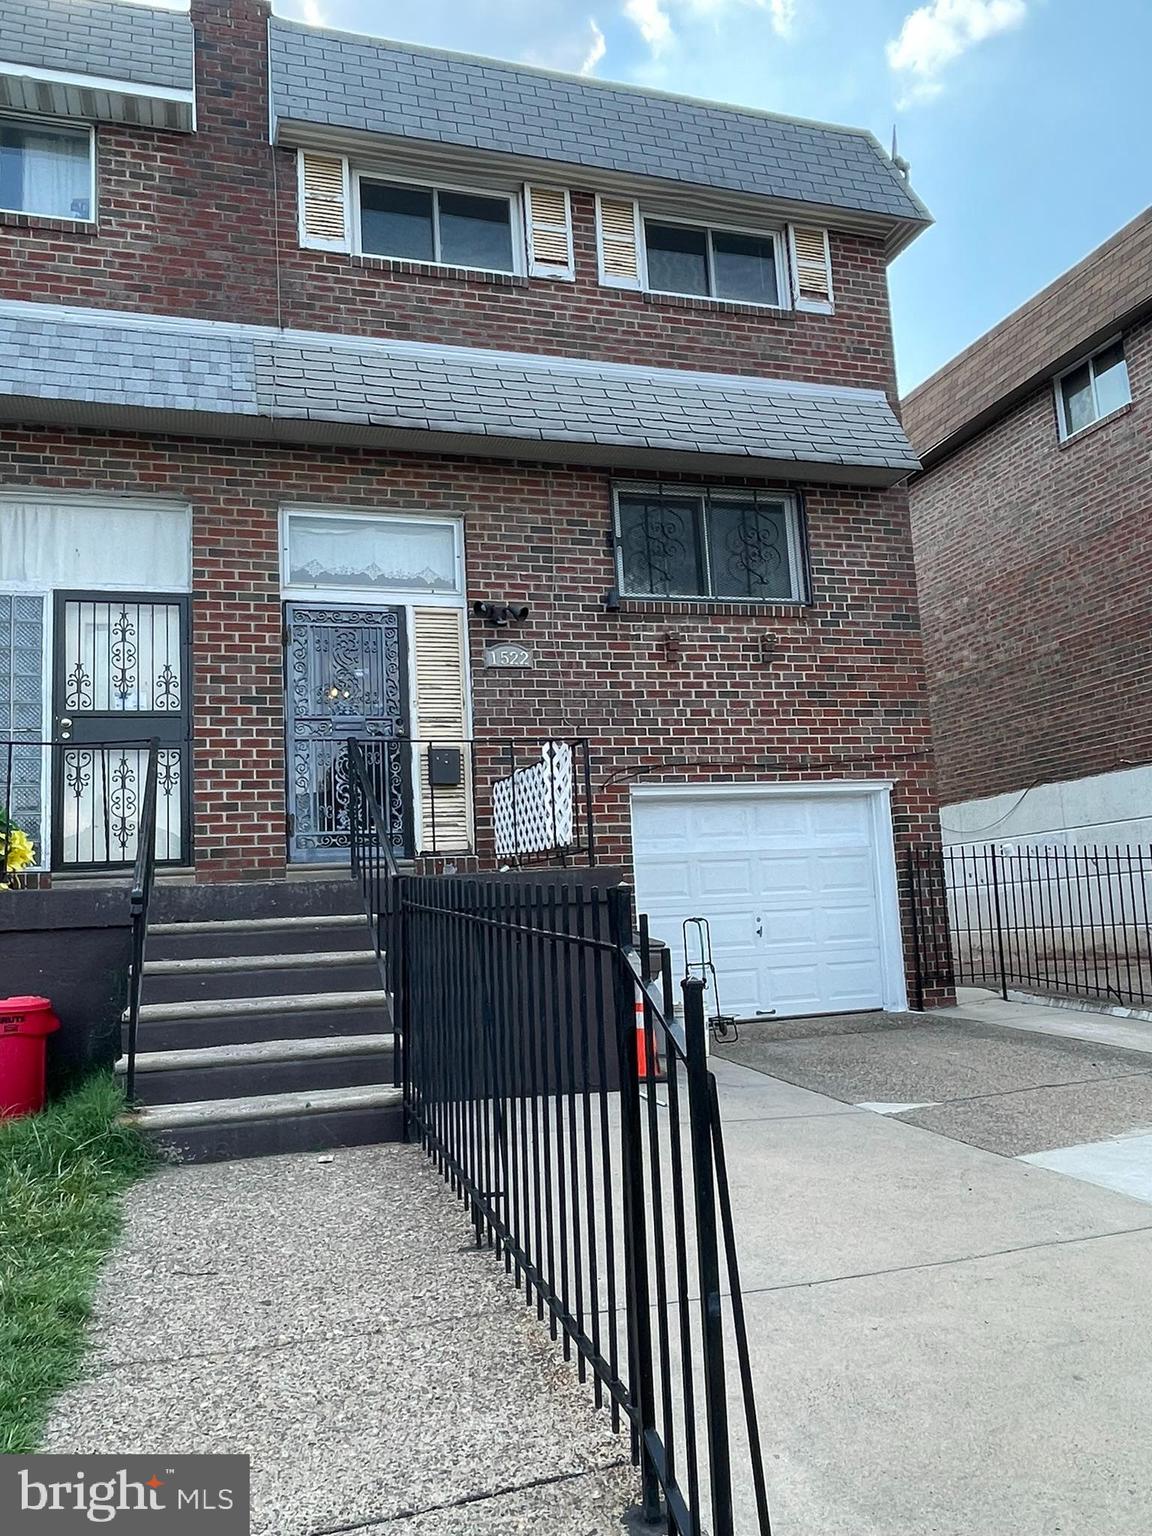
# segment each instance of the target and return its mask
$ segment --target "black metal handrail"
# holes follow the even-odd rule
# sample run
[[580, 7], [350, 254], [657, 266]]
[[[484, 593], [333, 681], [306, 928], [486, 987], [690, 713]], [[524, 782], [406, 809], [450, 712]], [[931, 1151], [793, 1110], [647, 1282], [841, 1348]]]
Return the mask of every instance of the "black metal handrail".
[[125, 1091], [128, 1103], [135, 1099], [135, 1072], [140, 1004], [150, 902], [156, 867], [156, 840], [157, 796], [160, 742], [155, 738], [149, 743], [144, 792], [137, 829], [137, 845], [130, 897], [131, 929], [131, 964], [126, 1015], [126, 1058]]
[[[727, 1386], [734, 1369], [742, 1401], [749, 1494], [739, 1528], [769, 1533], [769, 1516], [716, 1085], [708, 1068], [701, 983], [685, 981], [683, 1028], [656, 1002], [647, 983], [647, 958], [633, 947], [631, 891], [544, 876], [414, 876], [400, 873], [388, 836], [389, 816], [356, 743], [349, 745], [353, 860], [391, 996], [407, 1134], [418, 1138], [465, 1205], [478, 1242], [495, 1250], [596, 1395], [630, 1436], [641, 1475], [645, 1513], [681, 1536], [731, 1536], [737, 1527]], [[734, 1362], [725, 1356], [725, 1307], [733, 1327]]]

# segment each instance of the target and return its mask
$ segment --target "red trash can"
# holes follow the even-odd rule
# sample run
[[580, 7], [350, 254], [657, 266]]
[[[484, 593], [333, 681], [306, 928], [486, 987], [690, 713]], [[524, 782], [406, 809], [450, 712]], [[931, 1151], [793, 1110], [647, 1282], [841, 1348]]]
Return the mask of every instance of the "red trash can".
[[49, 1000], [42, 997], [25, 996], [0, 999], [0, 1118], [9, 1118], [35, 1112], [43, 1108], [45, 1097], [46, 1036], [60, 1028], [60, 1021], [54, 1014]]

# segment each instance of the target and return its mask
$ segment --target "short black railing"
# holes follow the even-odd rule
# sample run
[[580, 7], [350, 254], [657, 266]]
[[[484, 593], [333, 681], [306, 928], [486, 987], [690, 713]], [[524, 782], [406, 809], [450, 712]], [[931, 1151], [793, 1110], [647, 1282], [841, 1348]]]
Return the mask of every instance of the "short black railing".
[[140, 810], [136, 857], [130, 894], [131, 932], [131, 959], [125, 1029], [125, 1094], [130, 1104], [135, 1098], [135, 1074], [141, 993], [150, 903], [156, 867], [156, 831], [160, 743], [154, 740], [148, 745], [143, 797]]
[[[397, 736], [356, 738], [352, 745], [388, 829], [390, 846], [397, 857], [450, 858], [475, 854], [488, 865], [594, 864], [596, 858], [591, 769], [588, 744], [583, 738], [462, 738]], [[338, 767], [315, 790], [305, 812], [298, 798], [294, 835], [301, 836], [307, 827], [324, 829], [326, 839], [345, 836], [346, 807], [333, 786], [343, 785], [343, 742]]]
[[1134, 845], [1026, 846], [991, 844], [911, 849], [908, 860], [920, 974], [927, 982], [988, 987], [1006, 996], [1013, 990], [1141, 1007], [1152, 1002], [1152, 848]]
[[683, 1020], [671, 1019], [645, 984], [646, 958], [633, 945], [631, 891], [559, 876], [421, 877], [396, 874], [382, 809], [352, 750], [354, 870], [377, 934], [392, 997], [408, 1134], [421, 1142], [469, 1212], [477, 1244], [493, 1249], [618, 1427], [627, 1428], [640, 1475], [644, 1513], [680, 1536], [727, 1536], [770, 1528], [716, 1085], [706, 1060], [706, 1026], [700, 982], [683, 982]]

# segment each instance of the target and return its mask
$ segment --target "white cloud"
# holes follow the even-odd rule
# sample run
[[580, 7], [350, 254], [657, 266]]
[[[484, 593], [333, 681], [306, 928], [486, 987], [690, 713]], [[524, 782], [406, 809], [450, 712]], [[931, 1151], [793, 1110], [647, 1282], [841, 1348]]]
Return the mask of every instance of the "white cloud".
[[607, 52], [607, 43], [603, 32], [595, 19], [590, 17], [589, 26], [592, 34], [588, 49], [579, 67], [579, 74], [584, 75], [592, 75]]
[[311, 25], [319, 27], [326, 25], [326, 17], [318, 0], [301, 0], [300, 7], [300, 15], [302, 20]]
[[905, 80], [907, 89], [899, 104], [928, 100], [938, 95], [943, 88], [939, 75], [953, 62], [978, 43], [1021, 25], [1026, 20], [1028, 0], [931, 0], [906, 16], [898, 36], [887, 44], [886, 52], [890, 68]]
[[669, 15], [662, 7], [661, 0], [624, 0], [623, 13], [637, 28], [652, 53], [657, 55], [667, 50], [676, 40]]
[[677, 11], [690, 20], [712, 22], [715, 27], [733, 11], [751, 9], [767, 13], [773, 31], [781, 38], [791, 37], [795, 23], [798, 0], [624, 0], [623, 13], [638, 28], [653, 57], [659, 57], [679, 41]]
[[785, 38], [790, 36], [794, 27], [796, 11], [796, 0], [770, 0], [770, 11], [773, 29], [778, 35]]

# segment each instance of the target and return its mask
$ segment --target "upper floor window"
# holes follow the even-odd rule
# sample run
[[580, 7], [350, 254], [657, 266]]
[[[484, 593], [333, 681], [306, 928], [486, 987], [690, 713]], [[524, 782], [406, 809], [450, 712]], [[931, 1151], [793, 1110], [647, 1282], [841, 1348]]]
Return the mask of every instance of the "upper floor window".
[[620, 486], [615, 493], [618, 578], [622, 595], [670, 598], [706, 598], [776, 602], [806, 602], [803, 546], [796, 500], [786, 493], [656, 486]]
[[0, 118], [0, 210], [4, 211], [89, 221], [93, 216], [94, 180], [93, 136], [90, 129], [37, 121]]
[[359, 248], [363, 253], [401, 259], [507, 273], [518, 271], [515, 199], [509, 195], [491, 195], [376, 180], [359, 176]]
[[675, 294], [704, 296], [771, 306], [780, 306], [778, 238], [773, 234], [756, 234], [644, 220], [645, 255], [649, 289]]
[[1061, 377], [1057, 384], [1060, 437], [1067, 438], [1130, 402], [1131, 394], [1122, 340], [1116, 340]]

